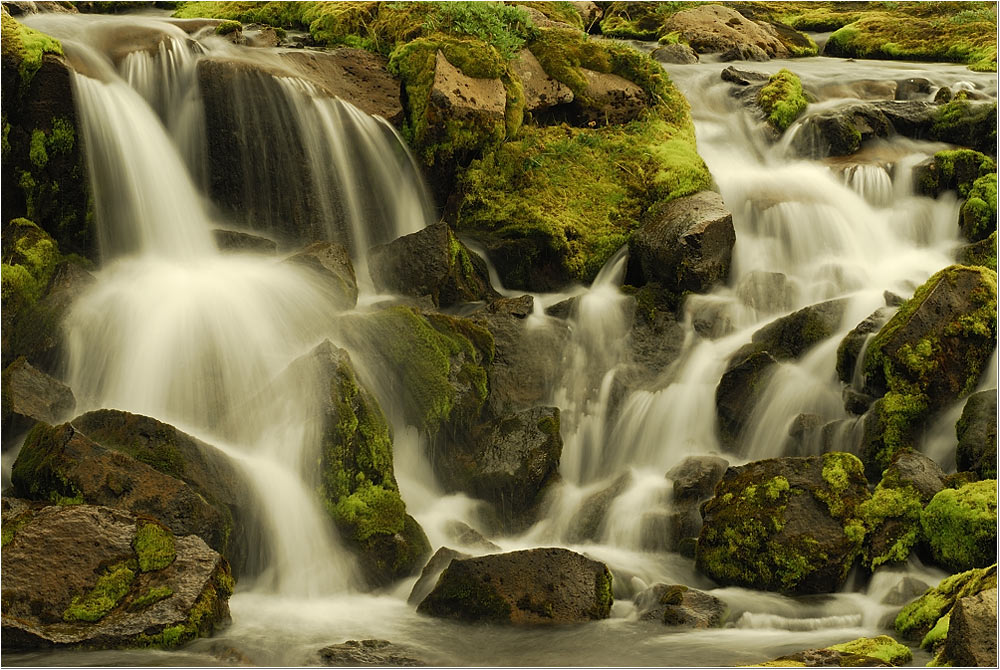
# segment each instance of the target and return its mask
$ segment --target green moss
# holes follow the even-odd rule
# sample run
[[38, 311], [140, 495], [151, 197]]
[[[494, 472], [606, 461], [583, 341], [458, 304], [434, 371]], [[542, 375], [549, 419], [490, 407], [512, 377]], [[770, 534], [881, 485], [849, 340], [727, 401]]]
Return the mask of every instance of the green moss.
[[67, 426], [53, 427], [39, 421], [29, 432], [12, 468], [11, 478], [14, 489], [18, 496], [34, 500], [48, 500], [55, 502], [59, 500], [76, 499], [81, 495], [76, 485], [67, 479], [61, 470], [60, 465], [64, 457], [63, 450], [67, 437], [66, 432]]
[[985, 239], [997, 230], [997, 176], [995, 172], [980, 177], [975, 181], [969, 190], [966, 200], [962, 207], [961, 214], [962, 232], [970, 242], [977, 242]]
[[858, 513], [864, 524], [869, 538], [876, 537], [889, 520], [897, 527], [891, 542], [880, 553], [870, 546], [866, 547], [865, 563], [872, 569], [887, 563], [905, 562], [920, 538], [920, 514], [923, 507], [918, 493], [909, 485], [898, 488], [887, 486], [884, 479], [876, 488], [871, 498], [860, 505]]
[[757, 101], [766, 116], [769, 123], [778, 131], [783, 132], [797, 118], [804, 112], [808, 104], [803, 92], [801, 82], [798, 76], [784, 68], [777, 73], [771, 76], [768, 82], [758, 93]]
[[27, 27], [14, 19], [8, 14], [2, 14], [2, 41], [2, 53], [4, 58], [12, 58], [18, 65], [18, 71], [20, 82], [20, 89], [22, 93], [26, 91], [28, 86], [39, 68], [46, 53], [63, 54], [62, 46], [59, 41], [45, 34]]
[[603, 619], [609, 616], [613, 600], [612, 575], [606, 567], [603, 572], [599, 573], [595, 576], [595, 605], [591, 613], [591, 618], [596, 619]]
[[201, 593], [189, 612], [186, 620], [179, 624], [165, 628], [157, 634], [144, 634], [137, 637], [134, 642], [134, 646], [155, 646], [169, 649], [180, 646], [198, 637], [211, 635], [222, 621], [227, 610], [223, 604], [232, 594], [233, 581], [227, 564], [223, 561], [213, 578]]
[[131, 611], [139, 611], [172, 596], [174, 592], [172, 588], [164, 585], [165, 586], [152, 587], [142, 594], [132, 600], [128, 608]]
[[215, 33], [218, 35], [224, 36], [242, 30], [242, 24], [238, 21], [230, 20], [226, 20], [216, 26]]
[[18, 531], [29, 523], [34, 517], [34, 512], [30, 510], [25, 510], [16, 516], [3, 522], [2, 527], [0, 527], [0, 547], [4, 547], [14, 538]]
[[976, 180], [991, 173], [995, 173], [997, 169], [996, 162], [990, 157], [980, 152], [969, 149], [939, 151], [933, 156], [934, 168], [924, 176], [931, 181], [919, 185], [924, 193], [936, 194], [939, 190], [954, 189], [961, 198], [967, 198], [972, 187]]
[[901, 666], [912, 662], [912, 653], [908, 647], [885, 635], [875, 637], [863, 638], [840, 644], [830, 646], [829, 648], [843, 653], [856, 654], [871, 658], [875, 658], [893, 666]]
[[156, 522], [150, 521], [138, 523], [136, 535], [132, 543], [133, 548], [137, 555], [139, 568], [142, 572], [149, 572], [163, 569], [172, 563], [176, 557], [175, 539], [172, 532], [167, 528]]
[[997, 488], [995, 479], [967, 484], [958, 489], [945, 489], [936, 494], [924, 510], [920, 519], [921, 526], [935, 560], [949, 569], [956, 571], [985, 566], [996, 559], [995, 551], [997, 534], [996, 512]]
[[442, 573], [432, 593], [418, 605], [418, 612], [434, 615], [453, 616], [460, 612], [463, 620], [472, 622], [489, 621], [500, 623], [510, 622], [513, 609], [508, 601], [499, 594], [490, 582], [469, 578], [463, 574], [461, 578], [448, 573], [455, 571], [450, 565]]
[[121, 563], [108, 568], [106, 572], [98, 577], [96, 584], [90, 592], [74, 598], [63, 614], [63, 619], [68, 622], [95, 622], [101, 619], [117, 606], [129, 591], [136, 576], [134, 569], [125, 563]]
[[44, 132], [36, 128], [32, 133], [29, 150], [29, 158], [31, 162], [36, 169], [43, 169], [46, 165], [48, 161], [48, 157], [46, 149], [46, 136]]
[[930, 139], [938, 140], [991, 152], [996, 146], [996, 103], [991, 104], [970, 102], [961, 91], [949, 102], [939, 106], [935, 112], [934, 120], [930, 132]]
[[954, 604], [961, 598], [992, 588], [996, 588], [996, 564], [990, 567], [971, 570], [945, 578], [939, 585], [928, 590], [918, 599], [904, 607], [896, 617], [894, 625], [897, 632], [908, 639], [920, 640], [935, 627], [939, 619], [949, 613]]
[[526, 8], [530, 8], [538, 11], [550, 20], [566, 24], [572, 27], [582, 30], [586, 30], [588, 26], [584, 26], [584, 19], [571, 2], [559, 0], [555, 1], [537, 1], [517, 2], [518, 6]]
[[55, 118], [52, 123], [52, 128], [46, 139], [46, 144], [49, 152], [57, 154], [67, 154], [71, 152], [75, 145], [75, 128], [71, 121], [65, 118]]
[[46, 290], [58, 264], [62, 259], [55, 241], [34, 223], [26, 219], [20, 218], [11, 221], [4, 228], [3, 256], [5, 261], [0, 266], [0, 291], [4, 309], [18, 314], [33, 306], [43, 295]]
[[649, 41], [656, 40], [664, 34], [664, 23], [675, 13], [698, 5], [711, 3], [666, 1], [664, 2], [613, 2], [608, 6], [600, 23], [601, 31], [605, 36], [623, 39], [633, 39]]
[[950, 613], [939, 618], [932, 629], [921, 639], [920, 648], [931, 651], [943, 645], [947, 637], [950, 625]]

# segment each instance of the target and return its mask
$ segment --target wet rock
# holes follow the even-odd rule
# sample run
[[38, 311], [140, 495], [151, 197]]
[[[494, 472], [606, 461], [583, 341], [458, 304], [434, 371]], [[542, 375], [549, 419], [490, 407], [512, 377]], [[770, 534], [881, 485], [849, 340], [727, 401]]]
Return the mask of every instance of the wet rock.
[[723, 62], [738, 61], [749, 61], [764, 62], [770, 60], [770, 58], [765, 50], [754, 44], [745, 44], [735, 46], [721, 53], [718, 59]]
[[787, 58], [791, 54], [772, 26], [756, 22], [746, 18], [735, 10], [717, 5], [704, 5], [678, 12], [667, 20], [662, 29], [664, 34], [676, 31], [697, 53], [713, 53], [724, 52], [732, 48], [745, 49], [752, 45], [764, 52], [769, 58]]
[[467, 439], [445, 440], [435, 445], [432, 458], [435, 471], [445, 489], [464, 491], [493, 504], [505, 528], [515, 528], [527, 522], [525, 518], [540, 500], [540, 494], [557, 475], [562, 442], [559, 432], [559, 410], [554, 407], [537, 407], [501, 417], [472, 430]]
[[603, 15], [603, 11], [599, 5], [589, 0], [570, 1], [570, 4], [575, 8], [582, 18], [585, 30], [601, 19]]
[[76, 407], [75, 397], [69, 388], [56, 379], [34, 368], [24, 358], [17, 360], [5, 369], [2, 376], [2, 394], [3, 432], [5, 439], [11, 439], [30, 428], [37, 421], [55, 423], [68, 417]]
[[674, 362], [680, 354], [685, 335], [684, 327], [676, 315], [678, 297], [654, 282], [635, 289], [635, 305], [631, 319], [632, 357], [633, 365], [622, 370], [616, 380], [620, 380], [630, 388], [635, 388], [652, 382]]
[[229, 620], [228, 599], [234, 586], [226, 560], [195, 536], [175, 537], [166, 528], [122, 510], [90, 505], [49, 506], [37, 512], [3, 548], [3, 636], [6, 649], [80, 645], [93, 648], [144, 646], [172, 647], [211, 633]]
[[945, 487], [946, 474], [936, 462], [921, 453], [910, 450], [905, 450], [896, 455], [892, 462], [883, 475], [883, 481], [891, 481], [894, 486], [911, 486], [918, 494], [922, 503], [926, 504], [940, 491]]
[[993, 389], [972, 394], [967, 401], [956, 427], [958, 442], [956, 453], [958, 471], [972, 471], [982, 479], [995, 479], [997, 468], [997, 390]]
[[795, 294], [795, 288], [783, 273], [770, 272], [755, 270], [745, 275], [737, 287], [736, 292], [743, 304], [763, 314], [771, 314], [788, 312], [792, 306]]
[[256, 24], [252, 24], [243, 26], [243, 32], [245, 36], [247, 46], [259, 48], [272, 48], [280, 46], [281, 40], [275, 28]]
[[460, 619], [467, 622], [528, 625], [547, 625], [585, 622], [608, 617], [612, 601], [611, 575], [605, 565], [565, 549], [548, 548], [527, 550], [452, 561], [439, 579], [433, 591], [418, 605], [418, 612], [437, 617]]
[[959, 599], [951, 612], [947, 638], [940, 660], [953, 666], [991, 667], [997, 663], [997, 589], [993, 588]]
[[894, 100], [897, 90], [897, 83], [893, 81], [873, 80], [858, 80], [853, 82], [828, 84], [821, 87], [818, 91], [820, 98], [857, 98], [863, 100]]
[[322, 473], [320, 491], [327, 509], [343, 540], [358, 557], [363, 575], [372, 586], [383, 586], [397, 579], [416, 573], [431, 550], [421, 526], [407, 513], [394, 476], [392, 435], [386, 419], [376, 399], [359, 381], [348, 352], [338, 348], [326, 340], [307, 355], [294, 361], [275, 383], [276, 393], [289, 385], [311, 385], [319, 401], [316, 409], [322, 416], [321, 453], [313, 456], [318, 471]]
[[930, 81], [924, 78], [909, 78], [896, 81], [896, 100], [925, 100], [930, 96], [933, 85]]
[[715, 490], [715, 496], [702, 507], [704, 525], [697, 542], [696, 569], [723, 585], [734, 585], [793, 594], [834, 592], [843, 583], [859, 552], [864, 531], [856, 519], [856, 508], [869, 497], [861, 462], [853, 455], [835, 452], [815, 457], [769, 459], [729, 468]]
[[407, 603], [416, 606], [428, 596], [434, 588], [442, 572], [449, 566], [453, 559], [463, 559], [472, 558], [471, 554], [460, 552], [447, 547], [440, 547], [433, 555], [423, 568], [407, 599]]
[[634, 600], [638, 617], [642, 620], [659, 621], [668, 626], [691, 628], [711, 628], [720, 627], [725, 617], [728, 608], [723, 601], [707, 593], [679, 585], [661, 584], [654, 585], [637, 595]]
[[783, 656], [762, 665], [767, 666], [841, 667], [892, 667], [905, 665], [912, 661], [912, 653], [908, 647], [897, 642], [893, 638], [884, 635], [872, 638], [862, 638], [820, 649], [812, 649]]
[[437, 307], [448, 307], [457, 304], [500, 297], [491, 286], [485, 261], [471, 251], [455, 237], [446, 223], [438, 223], [384, 245], [375, 247], [370, 252], [371, 273], [377, 289], [416, 297], [429, 295]]
[[988, 156], [977, 151], [965, 149], [940, 152], [914, 166], [912, 175], [917, 192], [923, 195], [937, 198], [944, 190], [953, 190], [962, 198], [966, 197], [976, 179], [996, 172], [996, 162]]
[[341, 311], [351, 309], [356, 305], [358, 293], [357, 281], [349, 253], [343, 245], [329, 242], [315, 242], [284, 261], [307, 268], [322, 281], [332, 299], [334, 306]]
[[836, 366], [838, 377], [844, 384], [852, 384], [855, 378], [856, 368], [866, 345], [871, 336], [882, 328], [894, 312], [892, 308], [880, 308], [870, 315], [847, 334], [841, 342], [837, 350], [837, 362]]
[[886, 594], [881, 603], [887, 605], [894, 605], [898, 606], [905, 605], [924, 593], [928, 589], [928, 585], [919, 579], [907, 576], [902, 579]]
[[935, 103], [946, 103], [951, 101], [953, 97], [953, 94], [950, 88], [946, 86], [943, 86], [935, 93], [933, 101]]
[[963, 598], [977, 594], [983, 591], [997, 588], [996, 565], [985, 568], [972, 570], [945, 578], [935, 587], [929, 589], [918, 599], [908, 604], [900, 611], [895, 620], [895, 630], [906, 639], [919, 641], [930, 631], [937, 626], [940, 620], [950, 613], [956, 602]]
[[554, 106], [571, 102], [574, 98], [572, 91], [565, 85], [547, 74], [535, 56], [528, 49], [522, 49], [511, 63], [512, 68], [521, 80], [524, 89], [525, 103], [525, 110], [532, 112], [547, 109]]
[[732, 66], [728, 66], [721, 72], [721, 78], [725, 81], [741, 86], [748, 86], [766, 83], [770, 77], [766, 74], [757, 72], [740, 70]]
[[798, 154], [804, 157], [819, 158], [850, 155], [858, 150], [863, 142], [875, 137], [885, 137], [890, 133], [891, 125], [885, 115], [868, 103], [845, 106], [834, 110], [807, 115], [801, 122], [801, 128], [793, 139], [793, 145]]
[[237, 230], [214, 229], [213, 234], [217, 247], [222, 251], [254, 252], [271, 255], [275, 254], [278, 248], [274, 241], [264, 237]]
[[409, 649], [384, 640], [369, 639], [367, 640], [349, 640], [343, 643], [329, 646], [319, 650], [322, 665], [332, 667], [367, 667], [371, 666], [414, 667], [423, 667], [429, 664], [418, 658]]
[[698, 55], [689, 45], [678, 43], [661, 45], [652, 51], [651, 55], [657, 62], [672, 64], [693, 64], [699, 61]]
[[571, 522], [567, 541], [573, 544], [588, 542], [595, 542], [601, 540], [601, 531], [609, 509], [614, 500], [626, 490], [632, 481], [631, 473], [624, 473], [619, 476], [608, 486], [592, 494], [580, 505]]
[[649, 282], [659, 282], [666, 290], [679, 294], [686, 291], [705, 292], [714, 285], [728, 278], [735, 236], [731, 214], [726, 208], [719, 194], [707, 190], [694, 195], [676, 199], [657, 209], [629, 241], [630, 256], [626, 281], [637, 287]]
[[601, 73], [581, 67], [579, 71], [583, 76], [586, 83], [585, 93], [573, 103], [575, 110], [575, 124], [580, 125], [611, 125], [622, 124], [637, 119], [648, 107], [648, 97], [641, 87], [625, 78], [612, 73]]
[[865, 414], [870, 408], [874, 399], [869, 395], [850, 386], [846, 386], [842, 391], [842, 398], [845, 410], [850, 413], [859, 416]]
[[718, 416], [720, 437], [724, 444], [735, 444], [742, 432], [759, 395], [764, 389], [773, 371], [773, 367], [777, 360], [766, 351], [756, 351], [738, 360], [733, 359], [721, 379], [715, 394], [716, 411]]
[[944, 489], [937, 493], [920, 514], [920, 524], [934, 562], [954, 572], [984, 567], [997, 561], [997, 484], [995, 479], [964, 484], [958, 489]]
[[956, 253], [956, 261], [963, 265], [987, 267], [992, 270], [996, 271], [997, 265], [997, 237], [995, 231], [987, 239], [965, 245], [959, 248]]
[[248, 553], [259, 539], [253, 536], [256, 527], [255, 505], [244, 478], [224, 455], [214, 448], [154, 419], [115, 410], [99, 410], [79, 416], [70, 423], [57, 426], [38, 424], [29, 434], [12, 468], [12, 485], [17, 495], [34, 500], [53, 502], [74, 501], [117, 508], [160, 521], [178, 535], [195, 534], [230, 560], [239, 576], [244, 571]]
[[666, 477], [673, 481], [673, 499], [675, 503], [685, 501], [700, 502], [712, 496], [716, 485], [722, 478], [728, 467], [728, 463], [725, 459], [715, 456], [690, 456], [666, 473]]
[[492, 553], [498, 553], [502, 551], [500, 547], [489, 540], [478, 531], [463, 522], [452, 520], [446, 524], [445, 531], [454, 542], [461, 546], [470, 548], [479, 552]]
[[278, 54], [283, 63], [299, 76], [303, 77], [329, 94], [347, 101], [368, 114], [382, 117], [398, 127], [402, 124], [403, 110], [400, 98], [400, 81], [388, 72], [387, 62], [382, 56], [363, 49], [345, 47], [329, 50], [306, 50], [282, 51]]

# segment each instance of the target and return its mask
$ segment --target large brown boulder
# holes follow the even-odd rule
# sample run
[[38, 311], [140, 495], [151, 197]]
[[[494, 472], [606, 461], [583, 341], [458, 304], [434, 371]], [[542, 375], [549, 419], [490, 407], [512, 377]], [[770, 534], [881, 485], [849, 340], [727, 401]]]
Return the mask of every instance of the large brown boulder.
[[234, 586], [227, 561], [195, 535], [176, 537], [161, 525], [119, 509], [89, 505], [47, 506], [35, 512], [3, 546], [2, 626], [5, 648], [76, 646], [91, 648], [149, 646], [173, 647], [200, 636], [208, 635], [229, 621], [228, 599]]
[[790, 56], [789, 50], [783, 43], [774, 27], [747, 19], [737, 11], [720, 5], [704, 5], [676, 13], [667, 20], [662, 29], [663, 34], [676, 32], [699, 53], [717, 53], [727, 51], [734, 47], [744, 49], [755, 47], [771, 58], [786, 58]]
[[940, 660], [953, 666], [991, 667], [997, 664], [997, 589], [993, 588], [959, 599], [951, 611], [947, 637]]
[[703, 506], [704, 525], [699, 536], [696, 553], [696, 569], [721, 584], [798, 594], [834, 592], [842, 585], [861, 550], [865, 529], [857, 517], [857, 508], [869, 495], [861, 462], [853, 455], [835, 452], [819, 457], [769, 459], [729, 468], [715, 490], [715, 496]]
[[437, 617], [458, 619], [466, 622], [529, 625], [550, 625], [585, 622], [609, 617], [612, 602], [611, 575], [605, 565], [565, 549], [545, 548], [453, 560], [440, 577], [434, 589], [418, 606], [418, 612]]
[[731, 213], [726, 208], [719, 193], [704, 191], [693, 195], [676, 199], [655, 210], [647, 221], [629, 240], [630, 257], [626, 282], [637, 287], [649, 282], [658, 282], [668, 291], [679, 295], [686, 291], [705, 292], [728, 278], [735, 236]]

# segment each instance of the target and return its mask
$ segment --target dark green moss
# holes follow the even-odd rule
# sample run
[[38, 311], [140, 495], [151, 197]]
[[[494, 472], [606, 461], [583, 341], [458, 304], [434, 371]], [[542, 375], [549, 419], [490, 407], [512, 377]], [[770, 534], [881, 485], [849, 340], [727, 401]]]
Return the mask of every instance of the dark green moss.
[[961, 225], [963, 234], [971, 242], [977, 242], [985, 239], [997, 231], [997, 176], [995, 172], [978, 178], [968, 191], [967, 199], [961, 208]]
[[594, 619], [604, 619], [608, 617], [613, 603], [612, 575], [606, 567], [603, 572], [599, 573], [595, 576], [595, 606], [590, 616]]
[[0, 266], [0, 290], [4, 309], [19, 315], [34, 305], [43, 296], [56, 269], [62, 258], [57, 245], [53, 239], [33, 222], [23, 218], [17, 218], [5, 225], [3, 231], [3, 262]]
[[168, 566], [176, 559], [176, 552], [174, 536], [169, 529], [155, 521], [141, 521], [137, 526], [136, 536], [131, 544], [138, 558], [138, 565], [141, 572], [148, 572], [160, 570]]
[[242, 24], [238, 21], [226, 20], [216, 26], [215, 33], [218, 35], [224, 36], [242, 30]]
[[61, 501], [78, 500], [82, 502], [81, 494], [77, 486], [66, 478], [59, 466], [63, 459], [63, 448], [71, 430], [67, 425], [54, 427], [39, 421], [29, 433], [12, 467], [11, 480], [17, 496], [35, 500], [48, 500], [54, 503]]
[[996, 543], [997, 539], [996, 510], [997, 491], [995, 479], [967, 484], [958, 489], [945, 489], [936, 494], [920, 516], [920, 523], [935, 560], [952, 571], [958, 571], [985, 566], [996, 560]]
[[882, 532], [887, 522], [892, 522], [896, 529], [890, 542], [879, 551], [867, 542], [865, 548], [865, 563], [873, 570], [882, 564], [905, 562], [921, 537], [919, 519], [923, 507], [918, 493], [911, 486], [893, 487], [884, 480], [877, 487], [871, 498], [860, 505], [858, 513], [866, 528], [866, 538], [876, 537]]
[[784, 68], [769, 78], [768, 83], [758, 92], [757, 101], [769, 122], [778, 132], [783, 132], [797, 118], [804, 112], [808, 104], [803, 92], [801, 82], [798, 76]]
[[128, 607], [129, 611], [140, 611], [149, 607], [154, 604], [172, 596], [174, 592], [169, 586], [160, 586], [151, 588], [132, 600]]
[[974, 103], [967, 100], [965, 95], [959, 93], [949, 102], [938, 107], [930, 133], [930, 138], [984, 151], [995, 151], [997, 141], [996, 130], [997, 123], [996, 104]]

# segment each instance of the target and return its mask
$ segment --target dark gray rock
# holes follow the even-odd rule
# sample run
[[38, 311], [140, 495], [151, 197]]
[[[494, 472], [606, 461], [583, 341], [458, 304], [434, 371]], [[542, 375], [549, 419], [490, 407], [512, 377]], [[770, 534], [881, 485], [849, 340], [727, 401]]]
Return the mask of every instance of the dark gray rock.
[[931, 94], [933, 83], [924, 78], [909, 78], [902, 80], [898, 80], [896, 90], [895, 100], [926, 100]]
[[690, 628], [714, 628], [722, 626], [728, 608], [723, 601], [707, 593], [679, 585], [669, 585], [660, 583], [652, 586], [637, 595], [634, 600], [639, 620], [659, 621], [668, 626]]
[[691, 196], [676, 199], [657, 209], [629, 241], [630, 256], [626, 281], [636, 287], [651, 282], [659, 282], [666, 290], [679, 294], [686, 291], [705, 292], [717, 283], [724, 282], [728, 277], [735, 235], [731, 214], [726, 208], [719, 193], [704, 191]]
[[213, 233], [217, 247], [222, 251], [254, 252], [271, 255], [275, 254], [277, 250], [277, 245], [274, 241], [264, 237], [241, 231], [222, 229], [213, 229]]
[[481, 552], [490, 553], [498, 553], [502, 551], [500, 547], [489, 540], [478, 531], [463, 522], [452, 520], [447, 523], [445, 527], [445, 531], [452, 540], [459, 545]]
[[357, 281], [349, 253], [343, 245], [329, 242], [315, 242], [289, 257], [285, 262], [307, 268], [317, 277], [328, 290], [335, 307], [342, 310], [352, 309], [356, 305], [358, 293]]
[[461, 559], [472, 558], [471, 554], [460, 552], [447, 547], [440, 547], [433, 555], [423, 568], [407, 599], [408, 604], [416, 606], [427, 597], [434, 588], [442, 572], [446, 569], [453, 559]]
[[966, 402], [962, 415], [956, 425], [956, 433], [958, 440], [956, 455], [957, 468], [961, 471], [973, 471], [982, 479], [996, 479], [997, 459], [997, 389], [973, 393]]
[[753, 408], [771, 376], [776, 359], [765, 350], [752, 353], [738, 361], [731, 362], [716, 389], [715, 400], [721, 441], [725, 445], [736, 445]]
[[720, 54], [718, 59], [723, 62], [740, 61], [748, 61], [763, 62], [771, 60], [766, 51], [753, 44], [744, 44], [742, 45], [736, 45]]
[[721, 480], [729, 464], [725, 459], [715, 456], [690, 456], [666, 473], [666, 477], [673, 481], [673, 502], [691, 501], [700, 502], [709, 498], [713, 495], [716, 484]]
[[332, 667], [366, 667], [373, 666], [386, 667], [426, 667], [428, 663], [418, 658], [409, 649], [384, 640], [369, 639], [367, 640], [349, 640], [343, 643], [329, 646], [319, 650], [322, 665]]
[[13, 439], [28, 429], [37, 421], [56, 423], [67, 418], [74, 411], [76, 404], [75, 397], [69, 388], [56, 379], [35, 368], [24, 359], [20, 358], [9, 365], [2, 373], [2, 430], [5, 441]]
[[877, 310], [859, 324], [846, 335], [838, 347], [836, 368], [839, 380], [846, 384], [853, 384], [857, 365], [862, 355], [865, 345], [870, 337], [881, 329], [895, 311], [893, 308], [885, 307]]
[[945, 488], [946, 474], [936, 462], [917, 451], [907, 450], [898, 453], [893, 459], [890, 465], [883, 474], [883, 486], [889, 486], [897, 488], [909, 485], [918, 493], [922, 503], [926, 505], [938, 492]]
[[997, 588], [992, 588], [958, 600], [951, 612], [947, 638], [942, 654], [942, 660], [956, 667], [965, 666], [992, 667], [997, 664]]
[[437, 617], [458, 619], [466, 622], [529, 625], [553, 625], [585, 622], [609, 617], [612, 600], [612, 577], [605, 565], [568, 550], [557, 548], [543, 548], [465, 559], [454, 559], [442, 574], [433, 590], [418, 606], [418, 612]]
[[910, 603], [930, 588], [928, 584], [914, 577], [908, 576], [902, 579], [891, 589], [887, 593], [882, 600], [882, 604], [897, 606], [901, 606]]
[[721, 78], [725, 81], [741, 86], [748, 86], [756, 84], [763, 84], [769, 80], [769, 75], [757, 72], [740, 70], [732, 66], [728, 66], [721, 72]]

